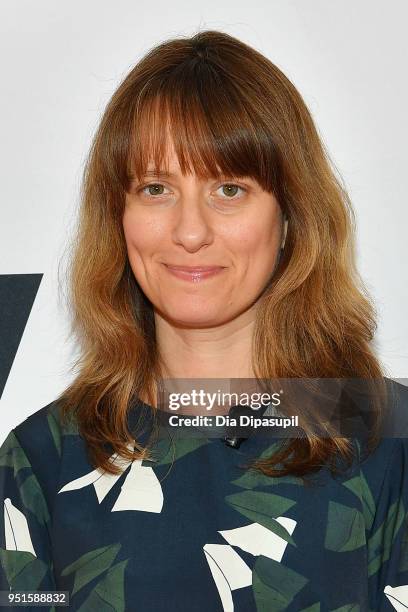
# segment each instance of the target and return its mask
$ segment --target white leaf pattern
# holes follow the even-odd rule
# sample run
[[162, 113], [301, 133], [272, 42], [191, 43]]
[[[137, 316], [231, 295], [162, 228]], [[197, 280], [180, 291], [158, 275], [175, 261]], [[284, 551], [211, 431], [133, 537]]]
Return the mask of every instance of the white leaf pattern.
[[[99, 503], [104, 499], [116, 482], [131, 463], [131, 468], [123, 484], [119, 495], [111, 511], [132, 510], [137, 510], [153, 512], [161, 512], [163, 505], [163, 494], [160, 482], [151, 467], [142, 466], [142, 460], [128, 461], [114, 453], [109, 459], [121, 468], [121, 473], [115, 474], [104, 472], [98, 468], [65, 484], [57, 493], [79, 489], [93, 484]], [[134, 443], [126, 445], [129, 450], [134, 451]]]
[[[281, 562], [285, 550], [288, 543], [282, 538], [269, 529], [256, 522], [249, 525], [230, 530], [218, 531], [226, 539], [229, 544], [236, 546], [249, 553], [255, 556], [262, 555]], [[277, 517], [276, 519], [287, 531], [291, 536], [296, 525], [296, 521], [287, 517]]]
[[[231, 546], [236, 546], [255, 556], [263, 555], [280, 562], [286, 549], [288, 542], [270, 530], [256, 522], [249, 525], [229, 530], [218, 531], [228, 541], [229, 545], [206, 544], [203, 549], [222, 602], [224, 612], [233, 612], [234, 608], [232, 593], [234, 589], [252, 585], [252, 572]], [[275, 519], [292, 535], [297, 523], [296, 521], [288, 517], [280, 516]], [[245, 571], [246, 567], [250, 574]]]
[[24, 551], [29, 552], [36, 556], [31, 537], [27, 520], [24, 514], [15, 506], [13, 504], [10, 498], [6, 498], [4, 501], [4, 519], [5, 541], [7, 550]]
[[[93, 483], [99, 503], [101, 502], [122, 474], [127, 468], [131, 462], [126, 460], [114, 453], [108, 460], [121, 468], [121, 473], [117, 474], [112, 474], [105, 472], [98, 468], [80, 477], [69, 482], [60, 489], [58, 493], [79, 489]], [[128, 444], [127, 448], [132, 451], [134, 450], [134, 444]]]
[[151, 467], [142, 466], [141, 461], [134, 461], [129, 472], [121, 488], [121, 491], [111, 511], [126, 510], [136, 510], [160, 513], [162, 509], [164, 500], [161, 485], [156, 475]]
[[408, 609], [408, 585], [403, 585], [395, 587], [390, 587], [392, 586], [388, 585], [384, 589], [385, 594], [392, 605], [398, 612], [406, 612]]
[[233, 612], [234, 608], [232, 596], [233, 590], [251, 585], [252, 581], [252, 571], [233, 548], [228, 545], [212, 544], [206, 544], [203, 549], [222, 602], [224, 612]]

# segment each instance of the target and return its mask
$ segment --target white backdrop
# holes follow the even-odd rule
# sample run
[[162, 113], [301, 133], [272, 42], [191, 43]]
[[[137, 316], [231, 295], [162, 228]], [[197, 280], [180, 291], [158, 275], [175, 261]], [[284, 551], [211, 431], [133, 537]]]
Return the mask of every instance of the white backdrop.
[[57, 265], [66, 247], [78, 204], [79, 186], [84, 160], [103, 109], [122, 78], [149, 48], [169, 37], [194, 34], [197, 29], [220, 29], [256, 47], [282, 69], [300, 91], [313, 116], [327, 148], [347, 186], [355, 208], [358, 227], [358, 265], [379, 310], [378, 353], [391, 378], [408, 377], [407, 273], [407, 199], [406, 195], [407, 153], [407, 54], [406, 29], [408, 6], [405, 0], [286, 0], [240, 1], [156, 0], [150, 4], [127, 0], [35, 0], [2, 0], [0, 7], [0, 55], [2, 87], [0, 121], [1, 182], [0, 275], [44, 274], [0, 401], [0, 444], [12, 427], [54, 399], [70, 380], [68, 369], [76, 348], [67, 336], [67, 314], [58, 299]]

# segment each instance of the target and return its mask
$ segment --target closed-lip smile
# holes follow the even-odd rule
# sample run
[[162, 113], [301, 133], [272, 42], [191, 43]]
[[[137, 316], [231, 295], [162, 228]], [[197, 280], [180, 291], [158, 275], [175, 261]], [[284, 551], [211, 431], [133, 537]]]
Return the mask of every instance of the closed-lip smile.
[[196, 283], [202, 282], [208, 279], [215, 277], [227, 268], [223, 266], [181, 266], [169, 264], [164, 264], [168, 271], [172, 276], [184, 281]]
[[218, 269], [220, 269], [224, 266], [181, 266], [169, 264], [164, 264], [168, 267], [172, 269], [188, 272], [192, 273], [195, 272], [197, 273], [202, 272], [206, 272]]

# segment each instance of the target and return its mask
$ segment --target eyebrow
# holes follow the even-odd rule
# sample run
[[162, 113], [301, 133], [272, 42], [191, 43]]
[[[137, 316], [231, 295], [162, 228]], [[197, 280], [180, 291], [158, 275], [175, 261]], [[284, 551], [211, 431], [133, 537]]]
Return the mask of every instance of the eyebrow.
[[144, 174], [142, 178], [145, 177], [160, 177], [177, 178], [178, 174], [177, 173], [169, 172], [162, 170], [154, 171], [156, 170], [147, 170]]
[[[162, 176], [170, 177], [174, 177], [178, 176], [174, 173], [163, 171], [148, 170], [142, 175], [142, 179], [143, 177], [152, 176]], [[135, 179], [136, 177], [134, 173], [131, 173], [128, 175], [129, 179]]]
[[175, 177], [177, 176], [176, 173], [168, 172], [163, 170], [163, 171], [148, 170], [145, 172], [145, 176], [154, 176], [158, 175], [162, 176]]

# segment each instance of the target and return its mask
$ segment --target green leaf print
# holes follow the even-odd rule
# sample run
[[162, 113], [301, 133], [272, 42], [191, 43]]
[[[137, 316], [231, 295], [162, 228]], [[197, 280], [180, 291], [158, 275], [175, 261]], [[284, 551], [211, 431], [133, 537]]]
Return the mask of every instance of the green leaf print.
[[[36, 517], [39, 523], [43, 525], [49, 522], [50, 518], [47, 505], [41, 488], [35, 475], [31, 473], [22, 483], [20, 478], [16, 480], [22, 501], [27, 509], [29, 509]], [[3, 451], [0, 456], [0, 466], [5, 467], [13, 468], [15, 478], [22, 469], [27, 468], [32, 471], [31, 465], [24, 451], [21, 447], [17, 438], [13, 432], [9, 433], [2, 447]]]
[[26, 508], [28, 508], [36, 517], [39, 523], [43, 525], [49, 522], [50, 518], [46, 502], [41, 488], [36, 477], [32, 473], [19, 487], [21, 498]]
[[260, 555], [255, 562], [252, 574], [252, 586], [257, 612], [278, 612], [285, 611], [296, 595], [305, 585], [308, 581], [307, 579], [293, 570], [274, 560]]
[[91, 592], [85, 601], [78, 610], [78, 612], [88, 612], [91, 610], [96, 610], [99, 612], [125, 612], [124, 575], [126, 566], [129, 560], [127, 559], [115, 565], [107, 572], [105, 576]]
[[275, 519], [283, 514], [297, 502], [282, 496], [258, 491], [244, 491], [238, 493], [232, 494], [225, 497], [225, 501], [233, 507], [237, 511], [245, 516], [249, 519], [260, 524], [269, 529], [286, 541], [296, 547], [294, 540], [283, 526], [278, 523]]
[[389, 510], [386, 518], [382, 524], [368, 540], [368, 576], [370, 576], [378, 571], [382, 564], [389, 559], [393, 541], [397, 534], [405, 518], [405, 512], [402, 500], [399, 499], [392, 504]]
[[21, 448], [16, 447], [7, 454], [0, 457], [0, 467], [12, 467], [14, 471], [14, 478], [20, 470], [24, 468], [32, 468], [24, 452]]
[[366, 529], [370, 529], [373, 523], [375, 514], [375, 502], [366, 479], [362, 471], [360, 469], [360, 475], [343, 482], [343, 485], [351, 491], [361, 500], [363, 507], [363, 514], [366, 525]]
[[8, 550], [0, 548], [0, 556], [1, 564], [4, 569], [9, 586], [15, 590], [37, 590], [48, 570], [47, 564], [28, 551]]
[[14, 476], [16, 476], [19, 471], [24, 468], [31, 468], [31, 466], [26, 455], [21, 447], [19, 442], [13, 431], [11, 431], [4, 442], [1, 448], [0, 459], [0, 466], [7, 467], [14, 467]]
[[153, 456], [153, 460], [143, 460], [141, 465], [152, 467], [159, 465], [165, 465], [171, 463], [209, 443], [209, 438], [179, 438], [172, 441], [167, 438], [162, 438], [152, 446], [151, 451]]
[[329, 612], [360, 612], [360, 605], [358, 604], [347, 604], [343, 606], [341, 606], [341, 607], [331, 611]]
[[408, 571], [408, 513], [405, 517], [405, 522], [401, 547], [401, 551], [399, 569], [400, 572]]
[[61, 435], [79, 435], [79, 429], [77, 417], [73, 411], [70, 412], [67, 417], [63, 419], [62, 414], [62, 409], [56, 401], [49, 408], [48, 413], [53, 416], [59, 430], [58, 437], [61, 437]]
[[366, 544], [364, 518], [362, 513], [356, 509], [344, 505], [330, 500], [329, 505], [325, 539], [325, 547], [329, 550], [340, 552], [352, 551]]
[[299, 612], [320, 612], [321, 607], [320, 606], [320, 602], [318, 602], [314, 604], [313, 605], [306, 608], [304, 608]]
[[106, 546], [90, 551], [79, 558], [67, 567], [60, 573], [65, 576], [75, 572], [75, 577], [72, 595], [73, 595], [84, 586], [96, 577], [104, 572], [111, 567], [119, 551], [122, 544], [118, 543], [112, 545]]
[[233, 484], [245, 489], [252, 489], [260, 487], [268, 487], [284, 483], [287, 484], [302, 485], [302, 480], [294, 476], [268, 477], [257, 470], [249, 469], [241, 476], [231, 482]]
[[11, 430], [2, 444], [0, 448], [0, 458], [3, 458], [3, 456], [8, 455], [11, 450], [15, 448], [20, 448], [20, 444], [14, 432], [14, 430]]
[[54, 415], [50, 412], [47, 413], [47, 419], [50, 431], [57, 451], [59, 456], [61, 456], [61, 437], [60, 428], [56, 419]]
[[[282, 483], [298, 485], [302, 485], [303, 483], [302, 479], [294, 476], [269, 477], [263, 474], [259, 471], [251, 468], [247, 470], [244, 474], [231, 483], [246, 489], [254, 489], [254, 488], [267, 486], [268, 487]], [[261, 459], [270, 458], [281, 446], [281, 440], [273, 444], [263, 451], [256, 459]]]

